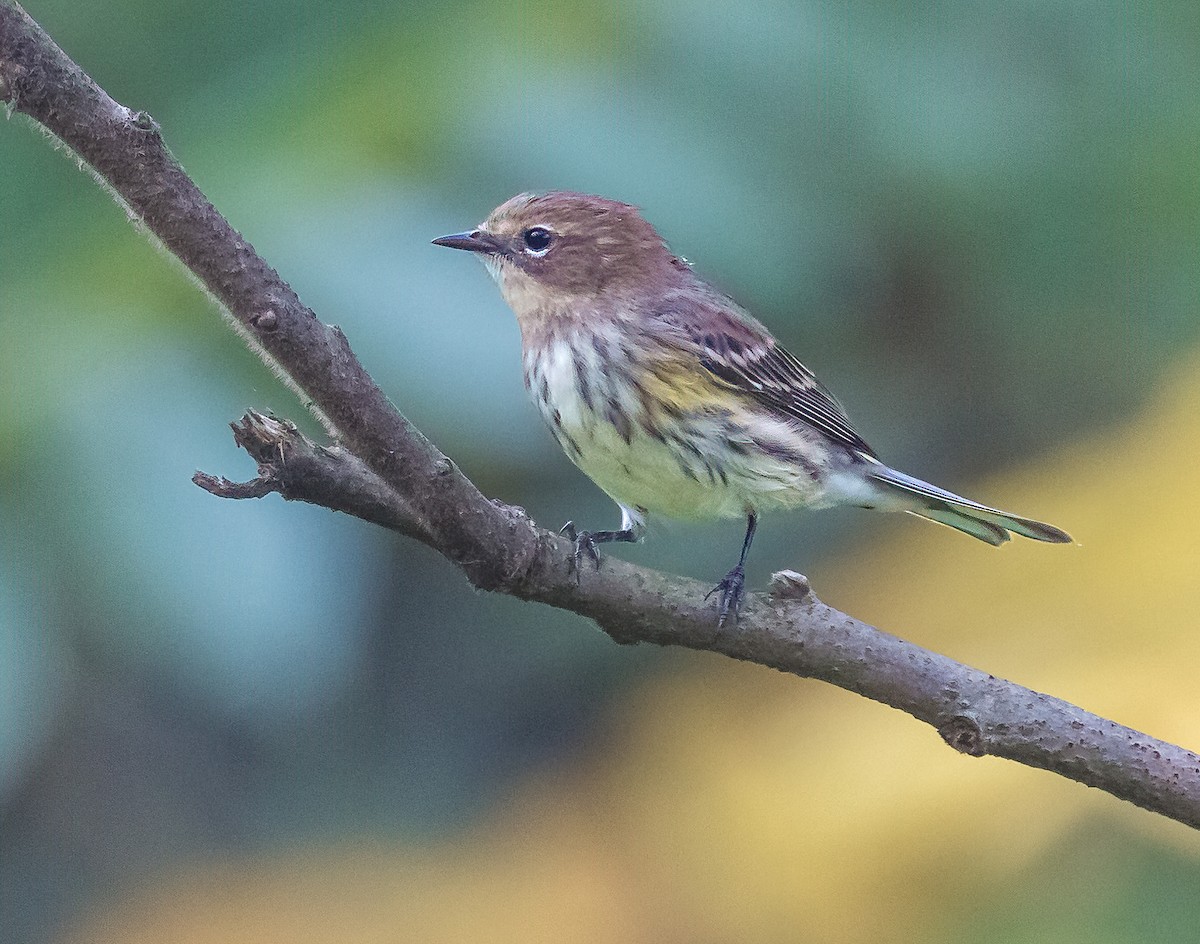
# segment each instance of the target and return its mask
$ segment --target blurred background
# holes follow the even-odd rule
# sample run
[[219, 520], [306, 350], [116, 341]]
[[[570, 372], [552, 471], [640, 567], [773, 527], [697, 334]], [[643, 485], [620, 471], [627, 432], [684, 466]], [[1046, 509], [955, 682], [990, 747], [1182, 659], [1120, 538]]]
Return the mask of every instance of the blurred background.
[[[1191, 0], [1143, 3], [635, 2], [510, 3], [275, 0], [28, 0], [27, 11], [121, 103], [153, 113], [176, 155], [214, 202], [326, 321], [337, 323], [396, 404], [489, 494], [526, 508], [543, 525], [611, 526], [617, 510], [563, 458], [524, 398], [516, 325], [480, 266], [428, 240], [472, 225], [519, 190], [574, 188], [632, 201], [700, 272], [749, 308], [836, 391], [866, 438], [894, 465], [979, 499], [1066, 527], [1078, 546], [1010, 545], [999, 551], [911, 519], [840, 510], [765, 519], [749, 565], [754, 587], [785, 566], [808, 573], [822, 599], [889, 631], [1177, 743], [1200, 748], [1200, 555], [1193, 502], [1200, 451], [1200, 8]], [[267, 941], [1110, 942], [1190, 939], [1200, 918], [1200, 836], [1048, 773], [953, 754], [927, 726], [834, 688], [701, 654], [617, 647], [581, 618], [473, 592], [453, 567], [414, 543], [313, 506], [215, 500], [188, 481], [195, 469], [246, 479], [255, 471], [226, 428], [248, 406], [316, 424], [224, 324], [177, 263], [153, 248], [75, 162], [17, 117], [0, 126], [0, 939], [14, 942]], [[657, 523], [647, 543], [614, 554], [715, 581], [739, 550], [740, 523], [705, 526]]]

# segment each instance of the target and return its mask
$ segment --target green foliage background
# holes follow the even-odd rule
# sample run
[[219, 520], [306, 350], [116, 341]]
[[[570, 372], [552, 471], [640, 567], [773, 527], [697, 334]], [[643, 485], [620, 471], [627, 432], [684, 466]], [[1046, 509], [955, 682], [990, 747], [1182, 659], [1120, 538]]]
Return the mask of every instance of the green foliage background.
[[[1136, 416], [1170, 364], [1200, 336], [1200, 8], [1191, 0], [1137, 4], [726, 2], [592, 3], [30, 0], [26, 9], [117, 101], [153, 113], [175, 153], [212, 200], [325, 320], [337, 323], [398, 406], [490, 494], [525, 507], [542, 523], [609, 524], [614, 509], [557, 451], [523, 398], [516, 326], [482, 271], [428, 239], [469, 226], [519, 190], [574, 188], [634, 201], [696, 268], [756, 313], [838, 393], [868, 440], [897, 466], [953, 487], [1103, 434]], [[38, 940], [185, 864], [367, 837], [435, 843], [480, 821], [524, 779], [605, 752], [595, 730], [633, 686], [680, 671], [677, 654], [619, 650], [577, 618], [471, 593], [452, 568], [416, 546], [315, 508], [215, 501], [188, 482], [193, 469], [250, 477], [225, 425], [250, 406], [303, 421], [303, 407], [246, 351], [180, 269], [139, 235], [109, 198], [18, 117], [0, 127], [0, 875], [0, 927], [6, 940]], [[1195, 887], [1198, 860], [1142, 838], [1101, 842], [1072, 833], [1062, 840], [1071, 880], [1051, 860], [981, 904], [976, 916], [1006, 930], [970, 940], [1135, 940], [1147, 912], [1184, 927], [1197, 915], [1193, 896], [1147, 897], [1149, 887]], [[885, 524], [850, 511], [765, 521], [750, 576], [865, 556]], [[645, 545], [617, 552], [651, 565], [712, 577], [725, 571], [741, 537], [733, 525], [662, 525]], [[1067, 897], [1096, 862], [1119, 862], [1129, 877], [1104, 928], [1084, 938], [1039, 917], [1051, 875]], [[1028, 513], [1057, 520], [1052, 487]], [[853, 589], [835, 602], [856, 613]]]

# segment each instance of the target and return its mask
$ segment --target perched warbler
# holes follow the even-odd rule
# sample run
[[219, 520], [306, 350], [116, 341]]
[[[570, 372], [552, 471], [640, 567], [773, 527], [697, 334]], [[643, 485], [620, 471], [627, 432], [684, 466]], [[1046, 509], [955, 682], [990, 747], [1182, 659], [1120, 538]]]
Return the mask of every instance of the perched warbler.
[[619, 505], [623, 515], [620, 530], [577, 531], [570, 521], [562, 530], [574, 541], [576, 575], [585, 552], [599, 566], [598, 543], [639, 540], [649, 513], [687, 519], [745, 517], [748, 523], [738, 563], [709, 594], [719, 593], [719, 625], [737, 610], [744, 592], [744, 566], [761, 511], [801, 507], [850, 506], [911, 513], [957, 529], [995, 546], [1010, 540], [1010, 532], [1040, 541], [1066, 543], [1071, 537], [1055, 527], [982, 505], [886, 466], [851, 425], [838, 401], [747, 312], [696, 276], [687, 262], [673, 254], [635, 207], [599, 197], [569, 192], [517, 195], [494, 210], [477, 229], [432, 240], [435, 244], [478, 253], [517, 318], [523, 341], [524, 381], [537, 407], [568, 457]]

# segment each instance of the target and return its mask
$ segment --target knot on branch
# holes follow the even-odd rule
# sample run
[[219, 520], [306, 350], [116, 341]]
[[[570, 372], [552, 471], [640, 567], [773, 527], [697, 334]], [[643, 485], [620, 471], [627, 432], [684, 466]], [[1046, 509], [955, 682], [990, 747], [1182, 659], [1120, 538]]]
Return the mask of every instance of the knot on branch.
[[304, 439], [297, 427], [289, 421], [248, 410], [239, 421], [230, 424], [236, 444], [247, 451], [260, 466], [260, 473], [275, 466], [285, 464], [297, 440]]
[[130, 125], [137, 131], [157, 137], [161, 137], [161, 128], [155, 119], [147, 112], [143, 110], [135, 112], [129, 111], [130, 119], [129, 117]]
[[294, 438], [301, 435], [296, 427], [289, 422], [249, 411], [242, 418], [240, 422], [230, 424], [236, 443], [254, 458], [258, 466], [258, 477], [241, 483], [199, 471], [191, 479], [196, 485], [219, 497], [234, 499], [260, 498], [277, 491], [281, 491], [281, 472], [291, 451]]
[[252, 314], [249, 320], [251, 326], [263, 333], [270, 333], [275, 331], [279, 326], [279, 318], [276, 312], [271, 309], [266, 309]]
[[956, 715], [938, 727], [938, 732], [949, 746], [962, 753], [972, 756], [983, 756], [986, 752], [983, 733], [977, 721], [967, 715]]
[[798, 601], [809, 598], [812, 594], [811, 586], [808, 578], [804, 575], [792, 570], [782, 570], [771, 575], [769, 586], [769, 593], [774, 599]]

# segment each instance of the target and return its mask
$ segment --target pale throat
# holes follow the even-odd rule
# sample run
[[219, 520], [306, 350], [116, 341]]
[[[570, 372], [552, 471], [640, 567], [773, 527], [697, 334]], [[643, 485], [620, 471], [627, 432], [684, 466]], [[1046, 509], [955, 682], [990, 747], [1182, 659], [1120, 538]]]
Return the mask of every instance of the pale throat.
[[517, 267], [496, 256], [480, 256], [481, 260], [500, 289], [501, 295], [515, 314], [526, 344], [561, 325], [586, 320], [588, 312], [594, 308], [588, 299], [566, 296], [548, 289]]
[[498, 287], [505, 301], [520, 319], [529, 311], [542, 305], [539, 293], [544, 294], [536, 282], [516, 267], [499, 256], [482, 254], [479, 258]]

